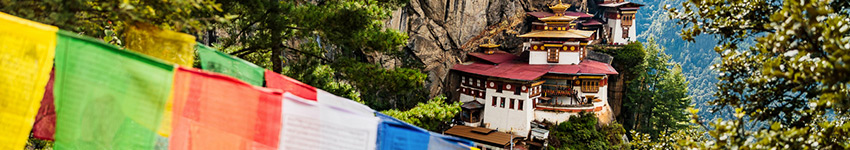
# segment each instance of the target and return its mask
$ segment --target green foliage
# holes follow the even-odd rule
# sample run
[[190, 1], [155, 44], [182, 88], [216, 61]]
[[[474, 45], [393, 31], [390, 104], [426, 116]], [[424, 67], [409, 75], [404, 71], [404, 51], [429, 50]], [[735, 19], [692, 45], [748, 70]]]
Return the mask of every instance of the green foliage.
[[[850, 1], [820, 1], [816, 0], [786, 1], [771, 0], [763, 1], [735, 1], [691, 0], [682, 4], [682, 11], [669, 7], [670, 16], [688, 28], [683, 30], [682, 38], [688, 40], [702, 34], [714, 35], [720, 38], [719, 45], [714, 48], [721, 57], [721, 61], [713, 66], [719, 73], [718, 90], [710, 104], [715, 105], [711, 111], [729, 108], [735, 109], [734, 118], [726, 121], [720, 120], [712, 121], [706, 129], [712, 138], [707, 142], [695, 141], [678, 141], [678, 143], [690, 143], [694, 148], [715, 149], [728, 149], [732, 148], [751, 149], [850, 149], [850, 125], [846, 124], [850, 102], [850, 66], [848, 63], [850, 46], [850, 9]], [[757, 44], [742, 49], [742, 42], [751, 40]], [[757, 124], [769, 124], [760, 128]], [[703, 124], [699, 120], [694, 121]]]
[[624, 71], [625, 79], [632, 79], [637, 74], [634, 72], [638, 72], [644, 70], [644, 68], [636, 68], [641, 66], [635, 64], [642, 64], [647, 54], [645, 50], [643, 50], [643, 45], [639, 42], [634, 42], [619, 48], [606, 48], [598, 47], [599, 50], [596, 51], [608, 54], [614, 57], [613, 64], [611, 64], [619, 70]]
[[199, 31], [205, 29], [209, 24], [228, 21], [226, 13], [220, 13], [221, 5], [212, 0], [178, 1], [138, 0], [110, 1], [70, 0], [56, 1], [2, 0], [0, 4], [0, 11], [24, 18], [57, 26], [62, 29], [94, 37], [104, 37], [111, 33], [102, 33], [106, 30], [115, 29], [120, 37], [125, 25], [134, 22], [143, 22], [155, 25], [165, 29], [183, 31]]
[[624, 139], [626, 134], [626, 130], [624, 129], [622, 124], [616, 123], [611, 123], [613, 124], [605, 125], [601, 126], [600, 129], [602, 133], [605, 137], [607, 140], [609, 146], [608, 149], [611, 150], [616, 150], [631, 149], [630, 145], [629, 143], [625, 143]]
[[222, 48], [238, 47], [232, 54], [258, 64], [266, 63], [265, 68], [287, 75], [335, 94], [354, 99], [362, 99], [364, 103], [376, 110], [399, 109], [409, 109], [418, 102], [426, 101], [428, 96], [423, 86], [427, 76], [416, 69], [385, 67], [366, 60], [366, 54], [385, 54], [392, 57], [399, 57], [399, 48], [406, 43], [407, 35], [391, 29], [384, 28], [382, 21], [389, 17], [392, 10], [403, 5], [407, 1], [385, 1], [389, 3], [373, 0], [365, 1], [324, 1], [317, 3], [307, 3], [296, 1], [221, 1], [223, 10], [238, 15], [232, 24], [223, 24], [217, 28], [224, 28], [230, 36], [222, 38]]
[[446, 105], [444, 96], [438, 96], [425, 103], [418, 103], [414, 108], [404, 111], [394, 109], [383, 111], [380, 112], [419, 127], [436, 132], [440, 132], [448, 129], [448, 125], [453, 117], [461, 111], [460, 102], [454, 102]]
[[[302, 54], [300, 61], [291, 62], [284, 68], [281, 74], [291, 77], [304, 83], [326, 91], [333, 94], [354, 100], [355, 101], [369, 105], [371, 103], [364, 102], [361, 98], [359, 93], [351, 85], [346, 82], [341, 81], [334, 78], [336, 71], [329, 65], [321, 64], [320, 60], [314, 59], [309, 59], [309, 56], [303, 56]], [[309, 53], [318, 54], [321, 50], [316, 43], [305, 43], [300, 46], [304, 51]], [[263, 58], [269, 58], [267, 57], [255, 57], [252, 59]]]
[[582, 112], [577, 116], [571, 116], [568, 121], [562, 122], [555, 126], [550, 127], [550, 145], [549, 149], [571, 149], [594, 150], [604, 150], [623, 147], [620, 141], [625, 131], [623, 130], [621, 125], [615, 124], [608, 127], [598, 127], [598, 119], [596, 118], [594, 113]]
[[342, 63], [337, 63], [335, 67], [341, 69], [342, 76], [364, 93], [362, 96], [373, 109], [380, 110], [385, 110], [394, 108], [403, 110], [411, 107], [422, 99], [427, 99], [427, 91], [424, 90], [424, 82], [426, 75], [417, 70], [404, 68], [385, 69], [378, 65], [356, 62], [348, 60], [343, 60]]
[[29, 150], [52, 150], [54, 145], [53, 141], [43, 140], [36, 138], [33, 137], [31, 133], [30, 136], [28, 140], [24, 149]]
[[681, 129], [668, 132], [664, 132], [658, 136], [653, 138], [648, 134], [643, 133], [639, 133], [634, 131], [631, 132], [632, 138], [630, 142], [631, 148], [638, 149], [684, 149], [696, 147], [698, 143], [693, 141], [705, 142], [707, 139], [704, 135], [705, 131], [700, 129], [694, 125], [690, 127]]
[[[656, 43], [661, 46], [666, 48], [665, 53], [671, 56], [670, 60], [681, 65], [683, 75], [688, 81], [688, 94], [692, 99], [693, 108], [704, 109], [711, 107], [707, 102], [714, 99], [713, 95], [717, 89], [715, 83], [719, 82], [715, 77], [718, 73], [710, 68], [712, 64], [719, 61], [719, 54], [715, 53], [713, 49], [717, 41], [713, 36], [702, 35], [693, 37], [694, 42], [689, 42], [680, 38], [671, 38], [678, 37], [683, 27], [675, 25], [677, 20], [672, 19], [667, 16], [667, 10], [663, 7], [676, 7], [687, 0], [629, 0], [632, 2], [644, 4], [635, 16], [636, 22], [643, 24], [636, 26], [638, 33], [638, 40], [643, 41], [654, 38]], [[721, 118], [728, 119], [733, 117], [731, 115], [732, 109], [725, 109], [712, 112], [710, 111], [700, 111], [700, 116], [707, 120], [712, 120], [715, 118]], [[741, 45], [753, 44], [751, 42], [746, 42]]]
[[614, 65], [623, 71], [626, 89], [621, 116], [626, 130], [637, 130], [638, 132], [650, 134], [653, 138], [666, 131], [673, 131], [686, 126], [683, 122], [686, 122], [688, 118], [684, 111], [689, 105], [691, 101], [687, 94], [687, 90], [688, 83], [682, 75], [681, 67], [674, 63], [669, 61], [670, 57], [664, 53], [664, 48], [657, 45], [653, 39], [650, 39], [645, 46], [638, 42], [630, 44], [618, 49], [613, 49], [603, 50], [604, 53], [608, 53], [614, 56]]

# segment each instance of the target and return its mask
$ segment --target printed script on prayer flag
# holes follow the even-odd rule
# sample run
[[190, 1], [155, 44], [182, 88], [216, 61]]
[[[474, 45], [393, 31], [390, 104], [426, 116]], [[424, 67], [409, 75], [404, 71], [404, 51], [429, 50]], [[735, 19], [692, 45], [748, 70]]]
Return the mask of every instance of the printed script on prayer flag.
[[0, 149], [19, 149], [24, 148], [36, 114], [39, 108], [39, 103], [44, 93], [44, 88], [48, 81], [50, 70], [53, 63], [54, 50], [56, 43], [56, 27], [42, 24], [16, 17], [0, 12]]
[[156, 133], [163, 118], [166, 103], [169, 98], [173, 74], [173, 66], [156, 59], [129, 51], [121, 50], [116, 47], [94, 39], [81, 37], [73, 33], [59, 30], [56, 53], [54, 94], [57, 117], [54, 149], [140, 149], [149, 150], [154, 148], [163, 137]]
[[281, 125], [281, 102], [282, 96], [280, 91], [253, 86], [249, 84], [228, 76], [179, 67], [175, 72], [174, 89], [173, 130], [169, 149], [197, 149], [202, 150], [219, 149], [226, 150], [249, 149], [278, 149], [279, 136]]
[[290, 93], [286, 93], [284, 97], [282, 118], [283, 126], [281, 130], [281, 149], [340, 149], [371, 150], [375, 149], [377, 130], [379, 119], [373, 116], [372, 117], [364, 116], [313, 101], [301, 98]]
[[187, 34], [183, 33], [160, 29], [151, 25], [137, 22], [130, 25], [126, 31], [124, 40], [125, 40], [127, 49], [160, 59], [183, 66], [191, 67], [194, 62], [194, 55], [195, 37]]

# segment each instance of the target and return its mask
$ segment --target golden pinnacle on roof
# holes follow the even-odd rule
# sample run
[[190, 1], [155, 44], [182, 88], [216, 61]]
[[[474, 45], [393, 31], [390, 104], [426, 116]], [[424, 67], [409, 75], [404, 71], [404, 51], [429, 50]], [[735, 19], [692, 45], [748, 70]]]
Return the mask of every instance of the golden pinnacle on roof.
[[551, 9], [556, 13], [565, 11], [566, 9], [570, 8], [571, 5], [569, 4], [564, 4], [560, 1], [562, 0], [558, 0], [559, 3], [553, 6], [549, 7]]
[[492, 39], [488, 39], [488, 43], [479, 45], [479, 47], [484, 48], [495, 48], [501, 46], [497, 44], [494, 44]]

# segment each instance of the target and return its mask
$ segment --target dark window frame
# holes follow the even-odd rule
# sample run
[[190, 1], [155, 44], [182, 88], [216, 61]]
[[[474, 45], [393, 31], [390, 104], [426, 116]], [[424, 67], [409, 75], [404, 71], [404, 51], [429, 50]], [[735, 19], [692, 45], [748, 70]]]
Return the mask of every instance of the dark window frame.
[[505, 97], [501, 97], [500, 107], [503, 108], [505, 108], [505, 102], [506, 98]]
[[518, 105], [517, 106], [518, 110], [522, 111], [523, 109], [524, 104], [524, 100], [519, 99], [518, 101]]

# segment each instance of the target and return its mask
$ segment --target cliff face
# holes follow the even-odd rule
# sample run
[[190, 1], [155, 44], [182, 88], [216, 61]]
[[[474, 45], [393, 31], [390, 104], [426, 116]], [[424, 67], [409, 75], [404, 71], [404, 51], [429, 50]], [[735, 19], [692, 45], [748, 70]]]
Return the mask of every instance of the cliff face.
[[[558, 0], [410, 0], [408, 5], [394, 12], [393, 17], [386, 22], [386, 26], [406, 33], [410, 36], [407, 46], [403, 49], [424, 65], [424, 70], [429, 76], [426, 87], [430, 90], [430, 95], [434, 96], [445, 93], [451, 93], [444, 87], [449, 87], [448, 73], [452, 66], [465, 59], [465, 54], [476, 50], [479, 44], [486, 43], [490, 38], [494, 42], [502, 45], [501, 50], [517, 53], [521, 47], [522, 40], [514, 36], [518, 34], [527, 32], [529, 26], [525, 16], [525, 11], [549, 11], [547, 5], [556, 4]], [[385, 60], [386, 57], [378, 56], [373, 56], [372, 59], [383, 63], [387, 67], [397, 66], [401, 61], [395, 60]], [[563, 0], [563, 3], [569, 3], [576, 7], [583, 7], [581, 0], [575, 1]]]

